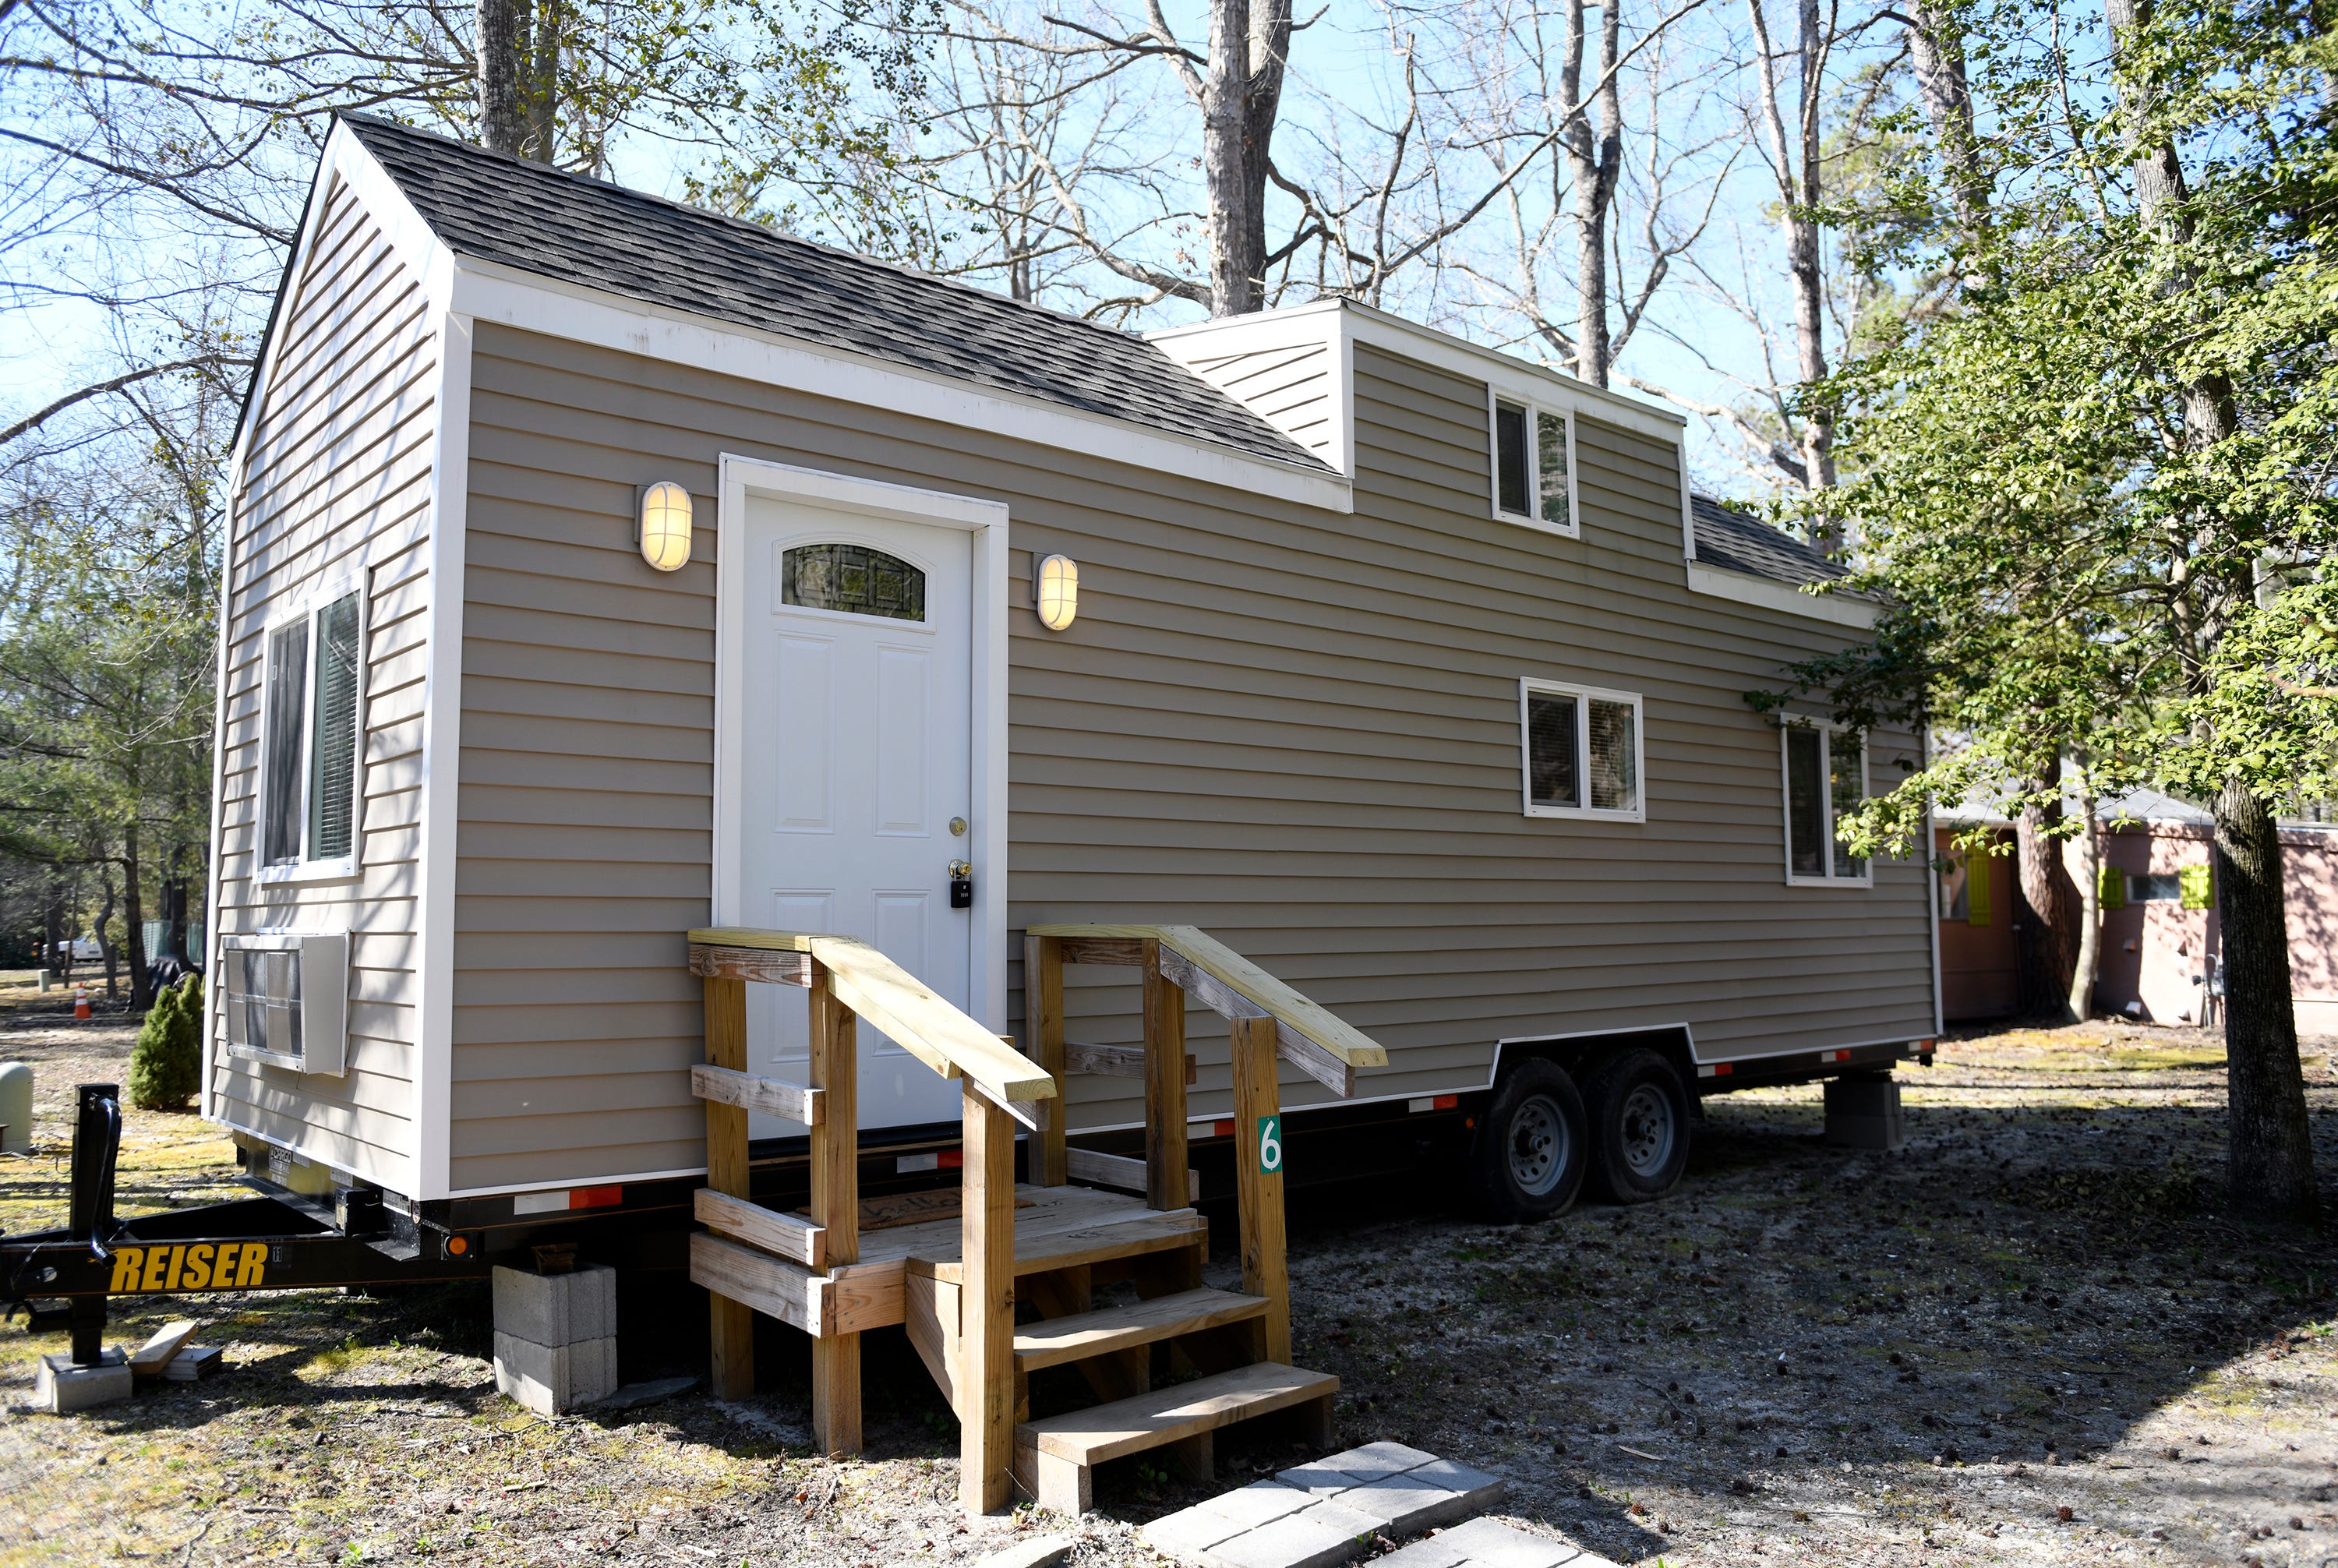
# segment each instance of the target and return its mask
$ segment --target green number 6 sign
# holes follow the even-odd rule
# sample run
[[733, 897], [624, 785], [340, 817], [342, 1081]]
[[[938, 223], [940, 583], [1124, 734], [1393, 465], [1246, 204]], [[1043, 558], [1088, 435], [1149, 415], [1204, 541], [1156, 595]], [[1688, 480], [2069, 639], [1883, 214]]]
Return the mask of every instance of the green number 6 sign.
[[1258, 1117], [1257, 1122], [1259, 1171], [1262, 1174], [1273, 1174], [1282, 1171], [1283, 1155], [1280, 1124], [1280, 1115]]

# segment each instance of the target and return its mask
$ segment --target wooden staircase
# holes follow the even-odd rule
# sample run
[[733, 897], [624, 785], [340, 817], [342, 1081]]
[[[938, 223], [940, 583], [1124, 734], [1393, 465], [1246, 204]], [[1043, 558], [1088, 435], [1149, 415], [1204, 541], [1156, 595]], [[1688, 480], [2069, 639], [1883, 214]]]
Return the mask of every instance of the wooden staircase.
[[[1094, 1465], [1153, 1449], [1195, 1477], [1212, 1471], [1215, 1430], [1250, 1417], [1297, 1409], [1315, 1442], [1329, 1443], [1335, 1377], [1292, 1367], [1282, 1210], [1278, 1058], [1347, 1093], [1356, 1067], [1384, 1062], [1380, 1047], [1190, 926], [1033, 926], [1027, 941], [1026, 992], [1036, 1064], [861, 944], [830, 936], [729, 929], [691, 932], [691, 968], [706, 979], [709, 1066], [693, 1074], [709, 1113], [709, 1188], [699, 1192], [691, 1274], [712, 1292], [716, 1392], [733, 1398], [752, 1389], [749, 1309], [779, 1318], [814, 1337], [814, 1423], [830, 1452], [860, 1447], [859, 1334], [899, 1323], [961, 1421], [961, 1501], [971, 1514], [1003, 1505], [1011, 1482], [1048, 1507], [1076, 1514], [1089, 1507]], [[959, 1212], [862, 1233], [856, 1187], [852, 1021], [865, 1015], [913, 1054], [968, 1084]], [[1143, 1053], [1080, 1047], [1077, 1062], [1090, 1071], [1141, 1073], [1146, 1087], [1146, 1156], [1142, 1161], [1067, 1148], [1065, 1139], [1062, 967], [1077, 962], [1141, 965], [1145, 988]], [[1236, 1162], [1243, 1276], [1240, 1292], [1202, 1288], [1209, 1226], [1190, 1205], [1184, 1025], [1188, 994], [1229, 1020], [1237, 1126], [1250, 1132]], [[814, 1084], [788, 1086], [745, 1072], [743, 983], [801, 984], [811, 992]], [[747, 1200], [745, 1111], [777, 1111], [812, 1128], [812, 1205], [809, 1221]], [[1032, 1419], [1030, 1379], [1061, 1367], [1076, 1371], [1095, 1405]], [[1029, 1129], [1029, 1184], [1014, 1183], [1015, 1122]], [[1135, 1299], [1097, 1306], [1096, 1288], [1125, 1285]]]

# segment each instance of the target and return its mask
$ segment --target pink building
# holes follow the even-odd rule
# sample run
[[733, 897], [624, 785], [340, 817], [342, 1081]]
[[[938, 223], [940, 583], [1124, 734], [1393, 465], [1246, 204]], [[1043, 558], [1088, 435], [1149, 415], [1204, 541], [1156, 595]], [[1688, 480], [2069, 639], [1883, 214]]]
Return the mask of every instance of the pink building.
[[[2223, 951], [2215, 906], [2210, 818], [2205, 810], [2161, 794], [2139, 792], [2102, 808], [2106, 823], [2128, 818], [2103, 833], [2102, 937], [2094, 1005], [2097, 1011], [2160, 1024], [2219, 1023], [2210, 1005], [2208, 980]], [[1977, 901], [1965, 866], [1956, 863], [1940, 877], [1942, 996], [1946, 1019], [1970, 1021], [2009, 1015], [2013, 1010], [2013, 868], [2009, 856], [1993, 857], [1987, 888]], [[2288, 822], [2281, 829], [2296, 1023], [2301, 1034], [2338, 1035], [2338, 826]], [[1948, 845], [1961, 824], [1939, 829], [1937, 853], [1944, 861], [1956, 858]]]

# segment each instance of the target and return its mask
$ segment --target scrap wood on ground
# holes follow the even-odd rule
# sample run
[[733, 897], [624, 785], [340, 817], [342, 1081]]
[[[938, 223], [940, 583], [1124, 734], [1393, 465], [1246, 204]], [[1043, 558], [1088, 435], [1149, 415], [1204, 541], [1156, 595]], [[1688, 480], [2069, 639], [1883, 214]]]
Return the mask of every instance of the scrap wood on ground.
[[[1341, 1377], [1338, 1445], [1397, 1441], [1506, 1479], [1496, 1517], [1618, 1564], [2234, 1563], [2314, 1563], [2338, 1553], [2338, 1346], [2327, 1248], [2249, 1227], [2221, 1206], [2222, 1054], [2198, 1033], [2103, 1025], [1948, 1041], [1935, 1068], [1904, 1070], [1911, 1148], [1893, 1157], [1826, 1148], [1815, 1087], [1714, 1100], [1685, 1181], [1669, 1200], [1633, 1210], [1585, 1207], [1545, 1226], [1488, 1228], [1428, 1191], [1395, 1212], [1339, 1191], [1293, 1200], [1292, 1259], [1299, 1358]], [[1098, 1472], [1099, 1514], [1075, 1524], [1029, 1510], [970, 1523], [956, 1512], [956, 1426], [913, 1355], [870, 1347], [868, 1455], [834, 1461], [813, 1453], [800, 1343], [771, 1334], [771, 1386], [738, 1406], [691, 1392], [637, 1407], [543, 1420], [494, 1393], [485, 1292], [432, 1289], [393, 1299], [309, 1292], [135, 1298], [118, 1308], [108, 1339], [133, 1349], [167, 1321], [193, 1318], [232, 1370], [67, 1419], [26, 1416], [34, 1355], [65, 1348], [62, 1331], [0, 1330], [0, 1566], [139, 1558], [199, 1566], [253, 1562], [969, 1563], [1061, 1533], [1074, 1564], [1158, 1563], [1137, 1533], [1144, 1524], [1302, 1460], [1282, 1431], [1231, 1435], [1209, 1487], [1135, 1460]], [[0, 1162], [0, 1225], [26, 1230], [61, 1218], [71, 1081], [121, 1073], [133, 1028], [120, 1021], [78, 1025], [11, 1004], [29, 988], [0, 986], [0, 1058], [36, 1062], [40, 1115], [34, 1158]], [[223, 1139], [193, 1117], [130, 1113], [121, 1181], [123, 1212], [234, 1195]], [[2317, 1046], [2308, 1077], [2326, 1184], [2338, 1178], [2338, 1079]], [[638, 1334], [629, 1379], [704, 1370]], [[1239, 1276], [1230, 1253], [1213, 1259], [1210, 1284]]]

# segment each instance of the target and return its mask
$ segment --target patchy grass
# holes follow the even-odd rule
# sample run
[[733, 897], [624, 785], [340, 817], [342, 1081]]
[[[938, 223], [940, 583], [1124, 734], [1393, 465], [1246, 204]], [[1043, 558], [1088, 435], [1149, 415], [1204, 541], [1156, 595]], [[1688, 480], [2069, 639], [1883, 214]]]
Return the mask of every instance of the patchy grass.
[[[1393, 1437], [1508, 1475], [1512, 1516], [1619, 1563], [1704, 1568], [1745, 1564], [2318, 1563], [2338, 1553], [2338, 1266], [2325, 1244], [2254, 1229], [2222, 1205], [2222, 1054], [2196, 1034], [2100, 1025], [1948, 1041], [1935, 1067], [1904, 1072], [1911, 1147], [1891, 1157], [1827, 1148], [1816, 1088], [1745, 1093], [1714, 1101], [1680, 1191], [1644, 1209], [1583, 1208], [1545, 1226], [1493, 1228], [1461, 1215], [1430, 1175], [1401, 1192], [1343, 1188], [1294, 1196], [1290, 1219], [1298, 1359], [1341, 1375], [1341, 1441]], [[956, 1514], [956, 1426], [898, 1334], [868, 1338], [868, 1455], [837, 1461], [812, 1453], [801, 1341], [774, 1329], [763, 1346], [764, 1392], [739, 1406], [689, 1395], [633, 1414], [538, 1420], [494, 1394], [484, 1292], [439, 1288], [377, 1298], [314, 1292], [134, 1300], [117, 1315], [118, 1338], [192, 1314], [235, 1369], [73, 1420], [10, 1415], [0, 1426], [0, 1565], [137, 1560], [197, 1566], [231, 1563], [968, 1563], [1052, 1520], [1027, 1512], [970, 1523]], [[43, 1054], [41, 1154], [0, 1166], [0, 1211], [10, 1229], [61, 1216], [70, 1082], [119, 1076], [131, 1032], [14, 1010], [0, 988], [0, 1055]], [[191, 1118], [132, 1115], [124, 1158], [124, 1210], [227, 1195], [225, 1142]], [[1133, 1526], [1200, 1494], [1138, 1461], [1104, 1469], [1076, 1563], [1153, 1563]], [[682, 1291], [626, 1300], [628, 1376], [698, 1369], [701, 1308]], [[1290, 1463], [1284, 1434], [1266, 1429], [1221, 1445], [1221, 1487]], [[0, 1336], [0, 1400], [25, 1402], [32, 1354], [64, 1343], [15, 1324]], [[2338, 1172], [2338, 1083], [2314, 1052], [2309, 1083], [2326, 1173]], [[1221, 1247], [1211, 1282], [1236, 1278], [1239, 1260]]]

